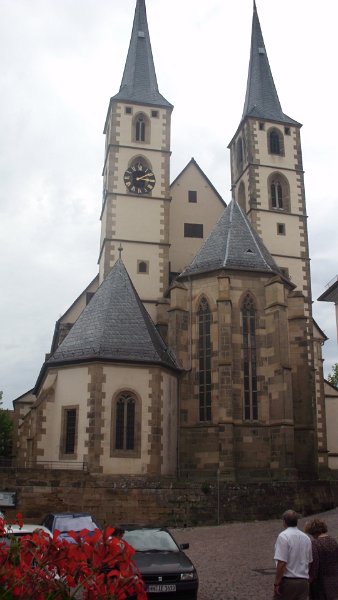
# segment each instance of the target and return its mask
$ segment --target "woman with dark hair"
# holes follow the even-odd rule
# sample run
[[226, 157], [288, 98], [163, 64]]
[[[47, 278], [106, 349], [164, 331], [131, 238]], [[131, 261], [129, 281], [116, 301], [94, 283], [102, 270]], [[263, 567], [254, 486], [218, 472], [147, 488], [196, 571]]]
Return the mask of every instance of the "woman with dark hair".
[[315, 518], [306, 522], [304, 532], [312, 536], [312, 541], [313, 561], [310, 576], [310, 594], [311, 600], [338, 600], [338, 545], [335, 539], [328, 534], [328, 529], [325, 521]]

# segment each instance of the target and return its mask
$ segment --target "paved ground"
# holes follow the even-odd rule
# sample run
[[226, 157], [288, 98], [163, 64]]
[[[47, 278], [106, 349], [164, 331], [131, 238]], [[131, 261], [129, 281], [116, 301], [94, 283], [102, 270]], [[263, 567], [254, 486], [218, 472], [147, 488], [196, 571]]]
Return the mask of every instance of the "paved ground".
[[[190, 528], [173, 530], [176, 540], [181, 543], [189, 541], [190, 547], [187, 553], [193, 561], [199, 573], [200, 585], [199, 600], [271, 600], [273, 591], [274, 571], [273, 553], [275, 540], [282, 527], [281, 519], [259, 522], [229, 524], [211, 527]], [[319, 515], [328, 523], [329, 532], [338, 539], [338, 508]], [[302, 519], [299, 523], [301, 529], [306, 519]]]

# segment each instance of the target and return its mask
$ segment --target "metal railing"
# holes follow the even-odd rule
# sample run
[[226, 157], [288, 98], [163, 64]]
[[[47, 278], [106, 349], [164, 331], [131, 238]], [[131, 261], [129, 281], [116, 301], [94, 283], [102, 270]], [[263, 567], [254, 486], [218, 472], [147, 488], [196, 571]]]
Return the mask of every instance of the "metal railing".
[[81, 471], [88, 472], [88, 467], [87, 463], [78, 461], [60, 461], [24, 460], [19, 460], [14, 457], [12, 458], [0, 458], [0, 469], [35, 469], [42, 470], [46, 469], [51, 470], [68, 470]]

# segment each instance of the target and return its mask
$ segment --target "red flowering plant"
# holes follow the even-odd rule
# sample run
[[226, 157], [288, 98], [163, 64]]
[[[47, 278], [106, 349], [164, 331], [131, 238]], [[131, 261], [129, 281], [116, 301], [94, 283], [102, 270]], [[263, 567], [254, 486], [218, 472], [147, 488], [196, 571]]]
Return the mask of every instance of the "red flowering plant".
[[[10, 534], [10, 525], [6, 526], [4, 519], [0, 518], [0, 600], [98, 600], [147, 600], [147, 595], [139, 572], [132, 558], [134, 551], [130, 545], [114, 536], [114, 528], [107, 527], [103, 533], [99, 530], [92, 532], [84, 530], [79, 533], [69, 532], [72, 542], [60, 539], [57, 530], [52, 537], [40, 529], [19, 538]], [[18, 513], [16, 523], [23, 527], [22, 517]]]

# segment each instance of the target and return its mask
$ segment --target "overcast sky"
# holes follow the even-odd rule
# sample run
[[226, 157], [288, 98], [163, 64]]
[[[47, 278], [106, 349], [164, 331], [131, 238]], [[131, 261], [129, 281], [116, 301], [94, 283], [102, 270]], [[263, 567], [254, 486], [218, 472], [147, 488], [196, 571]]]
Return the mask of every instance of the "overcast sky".
[[[136, 0], [0, 0], [0, 130], [1, 134], [0, 175], [1, 254], [0, 259], [1, 288], [0, 388], [4, 393], [4, 405], [11, 407], [13, 400], [34, 386], [45, 355], [50, 349], [55, 322], [97, 273], [104, 139], [102, 132], [110, 97], [118, 92], [128, 48]], [[175, 106], [172, 121], [172, 181], [193, 156], [226, 201], [230, 200], [230, 176], [228, 143], [237, 129], [243, 109], [249, 59], [253, 0], [147, 0], [148, 23], [160, 92]], [[338, 4], [336, 0], [257, 0], [257, 6], [271, 68], [284, 113], [303, 123], [302, 135], [315, 318], [330, 340], [324, 346], [326, 375], [338, 359], [333, 304], [315, 302], [328, 282], [338, 274], [337, 188], [334, 182], [337, 171], [337, 22]]]

